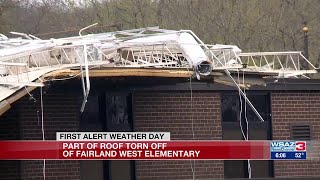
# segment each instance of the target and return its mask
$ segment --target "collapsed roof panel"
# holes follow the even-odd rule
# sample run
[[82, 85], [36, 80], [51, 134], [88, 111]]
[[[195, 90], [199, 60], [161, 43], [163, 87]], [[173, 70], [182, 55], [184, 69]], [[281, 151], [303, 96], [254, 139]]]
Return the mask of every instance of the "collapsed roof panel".
[[[179, 69], [194, 72], [198, 78], [202, 75], [207, 75], [212, 74], [212, 71], [224, 71], [228, 73], [243, 71], [269, 76], [286, 77], [295, 77], [311, 73], [316, 73], [315, 67], [299, 52], [276, 52], [254, 53], [242, 53], [241, 49], [236, 46], [230, 45], [205, 45], [191, 30], [181, 30], [179, 31], [160, 29], [155, 27], [136, 29], [96, 34], [90, 34], [82, 36], [80, 31], [79, 36], [56, 39], [42, 40], [33, 36], [20, 33], [14, 33], [22, 36], [25, 38], [0, 38], [0, 88], [1, 92], [0, 101], [5, 99], [20, 89], [27, 86], [42, 86], [41, 81], [35, 82], [41, 77], [52, 71], [74, 68], [80, 69], [85, 95], [90, 89], [89, 73], [90, 69], [95, 69], [104, 67], [123, 68], [166, 69]], [[303, 63], [309, 66], [302, 68]]]

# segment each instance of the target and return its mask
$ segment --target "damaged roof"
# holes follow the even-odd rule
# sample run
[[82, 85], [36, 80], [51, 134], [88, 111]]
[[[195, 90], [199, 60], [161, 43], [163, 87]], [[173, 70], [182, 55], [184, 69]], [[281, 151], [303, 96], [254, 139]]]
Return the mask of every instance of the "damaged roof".
[[307, 77], [308, 74], [317, 73], [316, 68], [299, 52], [269, 52], [243, 53], [239, 47], [233, 45], [205, 44], [190, 30], [169, 30], [152, 27], [96, 34], [81, 35], [87, 27], [79, 31], [79, 36], [54, 39], [43, 40], [31, 35], [20, 33], [13, 33], [24, 38], [9, 38], [0, 34], [0, 115], [8, 109], [13, 102], [37, 87], [43, 87], [46, 81], [59, 79], [64, 80], [75, 77], [80, 77], [83, 87], [85, 102], [90, 90], [90, 77], [142, 76], [155, 77], [166, 77], [185, 78], [194, 75], [199, 80], [204, 76], [226, 75], [232, 79], [236, 86], [240, 86], [233, 79], [232, 74], [244, 73], [249, 74], [256, 74], [262, 77], [275, 77], [279, 78], [298, 77]]

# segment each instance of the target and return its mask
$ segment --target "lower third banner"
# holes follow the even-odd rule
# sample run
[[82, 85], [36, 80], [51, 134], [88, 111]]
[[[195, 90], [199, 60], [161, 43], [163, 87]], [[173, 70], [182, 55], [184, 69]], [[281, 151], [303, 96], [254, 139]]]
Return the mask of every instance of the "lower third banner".
[[148, 160], [195, 159], [199, 160], [216, 159], [240, 159], [266, 160], [270, 159], [270, 142], [266, 141], [178, 141], [156, 142], [122, 142], [124, 141], [118, 142], [94, 141], [95, 142], [82, 141], [78, 142], [72, 141], [67, 142], [61, 141], [0, 141], [0, 159], [10, 159], [15, 160], [28, 159], [32, 160], [43, 159], [56, 159], [81, 160], [92, 159], [125, 160]]

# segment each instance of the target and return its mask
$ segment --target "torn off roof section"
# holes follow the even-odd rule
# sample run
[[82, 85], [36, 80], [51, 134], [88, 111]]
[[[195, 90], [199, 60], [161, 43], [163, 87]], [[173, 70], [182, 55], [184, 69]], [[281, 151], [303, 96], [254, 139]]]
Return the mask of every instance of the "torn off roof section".
[[[96, 34], [82, 35], [79, 31], [79, 36], [54, 39], [42, 40], [34, 36], [21, 33], [15, 33], [13, 34], [23, 36], [18, 38], [8, 38], [2, 34], [0, 37], [0, 102], [2, 102], [14, 94], [18, 91], [25, 87], [39, 87], [43, 86], [44, 77], [49, 77], [57, 72], [63, 71], [66, 77], [68, 70], [76, 68], [79, 69], [79, 74], [82, 78], [84, 96], [87, 95], [90, 89], [89, 72], [93, 70], [109, 67], [106, 71], [121, 68], [121, 72], [114, 73], [114, 76], [134, 76], [133, 70], [139, 72], [136, 76], [152, 75], [152, 71], [155, 76], [172, 77], [188, 77], [195, 74], [199, 80], [201, 76], [206, 76], [211, 75], [215, 71], [219, 71], [229, 73], [236, 73], [240, 71], [247, 73], [252, 73], [281, 78], [296, 77], [305, 76], [311, 73], [317, 73], [316, 68], [303, 56], [301, 52], [269, 52], [243, 53], [239, 47], [233, 45], [205, 44], [190, 30], [180, 30], [180, 31], [161, 29], [157, 27], [144, 28]], [[302, 63], [307, 63], [309, 67], [303, 67]]]

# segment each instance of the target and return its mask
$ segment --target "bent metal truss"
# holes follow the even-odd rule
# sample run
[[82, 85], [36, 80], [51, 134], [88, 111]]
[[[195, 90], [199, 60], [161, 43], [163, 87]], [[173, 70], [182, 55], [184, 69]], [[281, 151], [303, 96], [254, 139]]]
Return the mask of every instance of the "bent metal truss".
[[[18, 38], [9, 38], [1, 34], [0, 35], [0, 106], [6, 106], [6, 99], [21, 89], [27, 87], [39, 87], [44, 86], [43, 78], [46, 74], [65, 69], [75, 68], [79, 69], [83, 86], [84, 102], [81, 110], [82, 112], [90, 89], [89, 71], [93, 69], [108, 67], [117, 68], [135, 68], [135, 70], [144, 69], [150, 70], [159, 69], [164, 69], [170, 71], [170, 69], [180, 69], [188, 72], [192, 71], [199, 80], [201, 76], [206, 76], [211, 74], [215, 71], [224, 71], [233, 81], [237, 87], [242, 92], [239, 85], [233, 79], [230, 74], [241, 71], [247, 73], [253, 73], [280, 78], [307, 76], [309, 74], [317, 72], [315, 67], [303, 56], [301, 52], [269, 52], [243, 53], [237, 46], [229, 45], [212, 45], [204, 44], [191, 30], [180, 30], [180, 31], [161, 29], [157, 27], [150, 27], [146, 28], [95, 34], [80, 35], [85, 28], [79, 32], [79, 36], [54, 39], [43, 40], [31, 35], [20, 33], [12, 32], [12, 34], [23, 36]], [[243, 93], [241, 93], [248, 102], [250, 102]]]

